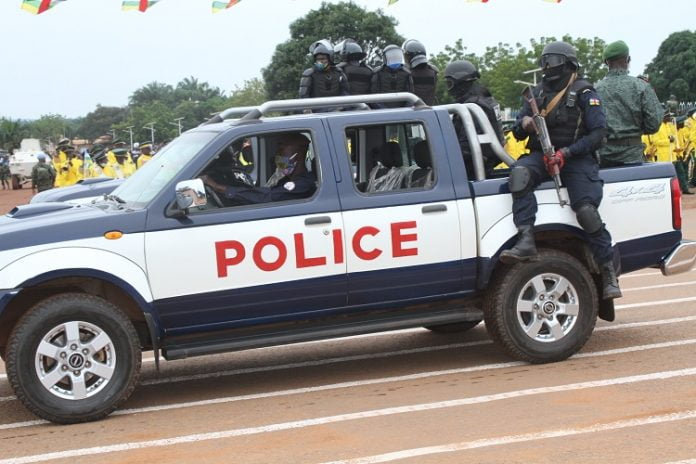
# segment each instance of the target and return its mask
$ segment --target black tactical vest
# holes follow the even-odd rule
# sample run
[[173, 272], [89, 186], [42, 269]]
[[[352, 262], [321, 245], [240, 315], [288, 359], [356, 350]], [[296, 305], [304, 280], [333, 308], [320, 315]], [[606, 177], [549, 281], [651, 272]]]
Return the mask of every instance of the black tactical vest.
[[411, 73], [413, 77], [414, 87], [414, 93], [424, 101], [427, 105], [432, 106], [435, 102], [435, 94], [438, 70], [429, 64], [424, 64], [411, 69]]
[[[560, 148], [571, 146], [578, 139], [588, 133], [584, 122], [583, 115], [578, 103], [579, 94], [587, 89], [592, 89], [592, 85], [589, 81], [582, 79], [577, 79], [566, 92], [564, 96], [551, 113], [546, 115], [546, 121], [553, 147]], [[537, 97], [537, 103], [541, 112], [559, 92], [546, 93], [540, 84], [534, 89], [534, 93]], [[541, 146], [535, 136], [530, 147], [536, 151], [541, 150]]]
[[377, 77], [378, 93], [407, 92], [413, 91], [410, 87], [410, 72], [402, 68], [395, 71], [393, 71], [386, 67], [381, 67], [376, 71]]
[[351, 95], [369, 94], [371, 91], [371, 80], [373, 73], [372, 69], [364, 64], [356, 65], [349, 63], [343, 63], [340, 67], [346, 76], [348, 81]]
[[332, 68], [324, 72], [320, 72], [314, 71], [311, 75], [310, 96], [314, 98], [324, 97], [341, 96], [341, 78], [343, 77], [343, 73], [335, 68]]

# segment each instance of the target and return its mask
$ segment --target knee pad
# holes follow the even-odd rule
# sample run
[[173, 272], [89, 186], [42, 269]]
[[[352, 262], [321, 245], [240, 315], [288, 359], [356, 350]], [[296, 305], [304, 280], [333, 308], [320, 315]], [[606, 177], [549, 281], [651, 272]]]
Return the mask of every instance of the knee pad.
[[576, 218], [581, 227], [589, 234], [594, 234], [600, 231], [603, 227], [603, 223], [600, 215], [596, 207], [588, 203], [582, 203], [576, 210]]
[[510, 192], [512, 193], [513, 197], [519, 197], [533, 190], [532, 173], [526, 166], [516, 166], [511, 169], [511, 171], [508, 182]]

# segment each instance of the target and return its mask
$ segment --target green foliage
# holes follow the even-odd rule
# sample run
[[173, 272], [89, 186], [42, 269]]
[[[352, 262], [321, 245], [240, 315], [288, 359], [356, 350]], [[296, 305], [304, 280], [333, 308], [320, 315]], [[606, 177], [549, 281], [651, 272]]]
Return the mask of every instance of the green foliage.
[[658, 53], [651, 63], [647, 65], [645, 72], [650, 77], [650, 81], [655, 89], [658, 96], [661, 100], [665, 100], [673, 93], [678, 99], [691, 101], [696, 100], [696, 31], [687, 31], [671, 33], [662, 43], [659, 48]]
[[255, 78], [244, 82], [243, 87], [236, 86], [226, 103], [226, 107], [256, 106], [262, 104], [268, 99], [265, 87], [264, 81], [258, 78]]
[[32, 122], [27, 125], [27, 131], [30, 138], [34, 138], [41, 139], [44, 143], [51, 141], [55, 143], [61, 138], [66, 136], [70, 137], [74, 131], [69, 121], [61, 115], [50, 114], [41, 116], [38, 120]]
[[269, 66], [262, 71], [269, 99], [278, 99], [297, 98], [300, 78], [304, 69], [312, 65], [308, 53], [309, 46], [320, 39], [329, 39], [333, 44], [348, 38], [354, 39], [368, 56], [368, 62], [374, 65], [379, 61], [378, 52], [390, 43], [400, 45], [405, 39], [396, 32], [397, 21], [393, 17], [385, 15], [380, 9], [375, 12], [368, 11], [351, 2], [340, 2], [335, 4], [323, 3], [319, 9], [313, 10], [290, 25], [290, 39], [277, 46]]
[[21, 140], [27, 136], [27, 126], [20, 121], [11, 119], [1, 118], [0, 121], [0, 148], [7, 150], [11, 150], [19, 148]]
[[121, 123], [126, 119], [128, 112], [126, 108], [116, 107], [109, 107], [98, 105], [94, 111], [88, 114], [82, 119], [81, 123], [77, 129], [77, 136], [91, 140], [107, 133], [114, 126]]
[[[481, 75], [481, 83], [488, 88], [502, 107], [517, 108], [521, 106], [521, 92], [524, 84], [514, 83], [515, 80], [530, 82], [534, 82], [534, 75], [524, 73], [538, 68], [538, 61], [544, 46], [549, 43], [558, 40], [554, 37], [543, 37], [537, 40], [532, 39], [528, 48], [519, 43], [512, 45], [505, 43], [499, 43], [494, 46], [489, 46], [481, 56], [468, 52], [460, 39], [452, 46], [447, 46], [444, 51], [431, 57], [431, 62], [440, 68], [442, 78], [438, 84], [437, 95], [440, 103], [450, 103], [452, 100], [447, 93], [444, 81], [444, 70], [447, 64], [453, 61], [464, 59], [471, 61], [478, 68]], [[598, 81], [604, 74], [602, 68], [602, 54], [605, 44], [603, 40], [595, 37], [594, 39], [576, 38], [567, 35], [560, 39], [575, 46], [577, 50], [578, 60], [582, 68], [582, 73], [592, 82]], [[542, 76], [537, 73], [537, 82]]]

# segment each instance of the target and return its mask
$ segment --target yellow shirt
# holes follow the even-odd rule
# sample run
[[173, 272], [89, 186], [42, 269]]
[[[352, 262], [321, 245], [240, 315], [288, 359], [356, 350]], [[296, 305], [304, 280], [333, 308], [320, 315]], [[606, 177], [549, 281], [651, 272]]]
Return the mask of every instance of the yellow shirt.
[[150, 155], [147, 155], [141, 154], [139, 158], [138, 156], [137, 163], [137, 169], [139, 169], [154, 156]]
[[649, 136], [657, 158], [657, 162], [671, 162], [675, 161], [673, 152], [672, 151], [673, 147], [670, 141], [670, 136], [676, 136], [676, 131], [673, 129], [674, 125], [670, 123], [663, 122], [659, 128], [658, 132]]

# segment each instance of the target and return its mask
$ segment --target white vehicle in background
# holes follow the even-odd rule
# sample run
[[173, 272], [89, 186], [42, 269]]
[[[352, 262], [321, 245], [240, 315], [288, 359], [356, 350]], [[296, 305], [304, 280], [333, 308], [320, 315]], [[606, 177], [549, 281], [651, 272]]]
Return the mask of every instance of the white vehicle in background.
[[20, 149], [14, 152], [9, 158], [9, 163], [13, 190], [22, 188], [23, 184], [31, 181], [31, 173], [34, 166], [38, 161], [37, 155], [44, 153], [41, 148], [40, 139], [23, 139], [20, 145]]

